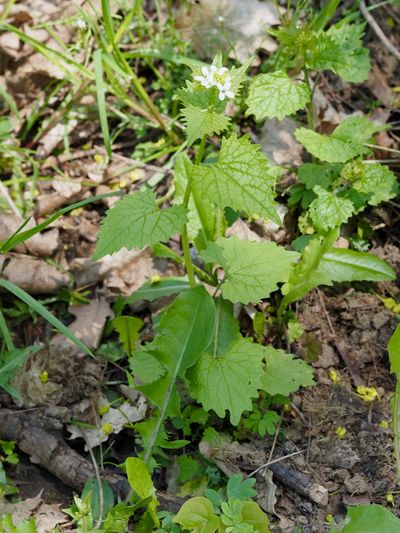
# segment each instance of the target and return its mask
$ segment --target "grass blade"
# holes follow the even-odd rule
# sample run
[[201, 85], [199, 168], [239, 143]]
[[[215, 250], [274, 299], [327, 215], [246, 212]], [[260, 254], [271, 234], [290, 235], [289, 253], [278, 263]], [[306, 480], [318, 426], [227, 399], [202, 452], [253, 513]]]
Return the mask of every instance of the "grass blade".
[[73, 332], [58, 319], [39, 302], [18, 286], [4, 279], [0, 279], [0, 286], [6, 289], [33, 309], [52, 325], [61, 333], [64, 335], [80, 349], [89, 355], [94, 356], [92, 352], [81, 340], [77, 338]]
[[58, 211], [52, 215], [46, 220], [40, 224], [32, 228], [20, 233], [21, 229], [26, 225], [29, 220], [28, 218], [15, 233], [7, 240], [0, 243], [0, 252], [5, 253], [22, 243], [34, 235], [38, 233], [47, 227], [64, 214], [90, 203], [95, 202], [104, 198], [112, 196], [116, 196], [120, 194], [120, 191], [113, 191], [113, 192], [101, 194], [70, 205]]
[[97, 98], [98, 110], [102, 134], [105, 147], [108, 158], [111, 158], [111, 146], [110, 135], [108, 125], [106, 106], [105, 93], [105, 89], [103, 81], [102, 50], [96, 50], [93, 55]]

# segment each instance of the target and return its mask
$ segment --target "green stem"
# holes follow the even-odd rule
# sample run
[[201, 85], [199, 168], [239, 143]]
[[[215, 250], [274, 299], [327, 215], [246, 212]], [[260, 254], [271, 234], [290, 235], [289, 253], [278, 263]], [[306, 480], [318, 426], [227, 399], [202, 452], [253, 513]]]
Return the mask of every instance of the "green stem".
[[307, 105], [307, 113], [308, 125], [309, 129], [310, 129], [314, 131], [314, 121], [313, 100], [313, 92], [307, 67], [304, 65], [303, 69], [305, 80], [306, 83], [309, 88], [311, 97], [310, 101]]

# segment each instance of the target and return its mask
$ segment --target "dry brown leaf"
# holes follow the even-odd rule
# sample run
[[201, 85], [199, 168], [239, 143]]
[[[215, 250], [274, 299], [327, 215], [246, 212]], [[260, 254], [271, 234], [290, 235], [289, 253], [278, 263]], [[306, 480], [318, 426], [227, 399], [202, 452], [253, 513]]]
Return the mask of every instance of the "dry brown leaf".
[[52, 504], [42, 503], [35, 513], [35, 516], [37, 533], [51, 533], [55, 531], [56, 526], [70, 521], [70, 518], [64, 513], [60, 509], [60, 504]]
[[99, 396], [97, 400], [97, 411], [106, 406], [110, 408], [101, 416], [98, 422], [98, 426], [94, 429], [85, 429], [83, 432], [81, 427], [72, 424], [67, 426], [67, 430], [71, 433], [70, 439], [81, 438], [85, 438], [85, 450], [98, 446], [101, 443], [107, 441], [111, 433], [116, 434], [120, 433], [125, 426], [129, 423], [137, 422], [141, 420], [145, 417], [147, 406], [145, 397], [137, 391], [135, 403], [123, 402], [118, 408], [110, 407], [107, 398], [103, 396]]
[[4, 261], [5, 266], [1, 273], [5, 279], [15, 284], [30, 294], [56, 294], [60, 288], [68, 285], [69, 279], [68, 275], [58, 270], [57, 268], [43, 260], [20, 254], [9, 254], [9, 261]]
[[236, 236], [240, 239], [244, 240], [248, 240], [257, 242], [261, 242], [261, 238], [258, 234], [251, 230], [248, 226], [242, 219], [237, 219], [233, 225], [229, 227], [225, 234], [226, 237]]
[[17, 526], [21, 522], [30, 518], [36, 509], [38, 509], [41, 504], [42, 500], [39, 493], [39, 495], [33, 498], [28, 498], [20, 502], [16, 503], [9, 503], [4, 501], [0, 501], [0, 516], [4, 516], [6, 514], [11, 514], [13, 519], [13, 523]]
[[239, 0], [200, 0], [191, 10], [183, 24], [186, 37], [193, 40], [196, 51], [203, 57], [212, 57], [220, 50], [227, 52], [231, 50], [230, 55], [243, 63], [260, 48], [270, 52], [276, 50], [277, 46], [274, 40], [268, 36], [267, 31], [270, 27], [279, 23], [279, 18], [272, 1], [246, 0], [246, 2]]
[[267, 156], [273, 164], [282, 165], [290, 165], [297, 166], [301, 164], [303, 148], [294, 138], [294, 131], [298, 128], [298, 124], [292, 119], [287, 117], [280, 121], [274, 118], [266, 120], [262, 128], [261, 135], [259, 140], [262, 150]]
[[[27, 250], [34, 255], [45, 257], [51, 256], [59, 246], [59, 231], [56, 227], [49, 230], [35, 235], [23, 243], [12, 249], [17, 252], [26, 253]], [[23, 219], [14, 214], [8, 213], [0, 213], [0, 241], [7, 239], [17, 231], [23, 223]], [[30, 229], [36, 226], [35, 220], [31, 218], [24, 228], [24, 230]]]

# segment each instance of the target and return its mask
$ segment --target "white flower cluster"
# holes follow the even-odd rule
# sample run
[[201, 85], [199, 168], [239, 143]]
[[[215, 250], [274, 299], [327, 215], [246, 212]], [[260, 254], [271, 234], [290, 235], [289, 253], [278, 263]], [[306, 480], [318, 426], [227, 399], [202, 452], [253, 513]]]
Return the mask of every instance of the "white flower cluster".
[[80, 18], [76, 20], [75, 25], [78, 28], [82, 30], [83, 30], [87, 28], [87, 24], [86, 21]]
[[231, 89], [231, 79], [227, 68], [223, 67], [219, 68], [214, 65], [206, 66], [201, 68], [202, 76], [194, 76], [195, 80], [200, 82], [203, 87], [210, 88], [214, 86], [218, 88], [219, 94], [219, 98], [222, 102], [226, 97], [230, 98], [234, 98], [234, 93]]

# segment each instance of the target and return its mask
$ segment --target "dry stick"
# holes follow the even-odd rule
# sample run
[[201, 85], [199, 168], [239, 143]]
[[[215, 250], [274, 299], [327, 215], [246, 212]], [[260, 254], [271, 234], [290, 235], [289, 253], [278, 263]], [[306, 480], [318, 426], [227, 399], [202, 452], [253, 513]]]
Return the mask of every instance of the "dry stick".
[[330, 329], [333, 339], [336, 348], [347, 367], [350, 373], [354, 383], [356, 387], [361, 386], [365, 384], [359, 373], [359, 369], [357, 367], [354, 363], [352, 358], [345, 345], [342, 341], [338, 339], [337, 335], [334, 329], [328, 313], [321, 293], [318, 287], [316, 290], [318, 294], [320, 301], [322, 307]]
[[307, 450], [303, 449], [305, 450], [300, 450], [284, 456], [277, 458], [273, 460], [270, 460], [266, 463], [262, 465], [247, 475], [247, 478], [254, 476], [257, 473], [265, 468], [269, 467], [271, 465], [303, 453]]
[[391, 54], [395, 56], [398, 61], [400, 61], [400, 52], [393, 44], [388, 38], [378, 24], [369, 11], [364, 0], [360, 0], [360, 10], [365, 19], [382, 43]]

